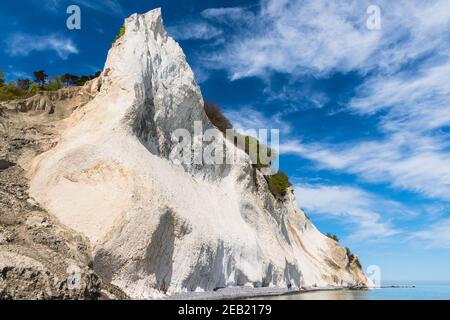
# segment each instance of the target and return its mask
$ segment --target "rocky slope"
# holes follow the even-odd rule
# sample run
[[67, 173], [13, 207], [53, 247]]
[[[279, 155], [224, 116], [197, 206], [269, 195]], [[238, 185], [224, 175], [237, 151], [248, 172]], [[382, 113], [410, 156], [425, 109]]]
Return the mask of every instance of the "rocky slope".
[[[169, 160], [174, 144], [170, 136], [175, 129], [184, 128], [192, 132], [194, 121], [201, 121], [204, 130], [213, 127], [205, 115], [201, 94], [180, 46], [164, 32], [160, 10], [156, 9], [146, 14], [130, 16], [125, 22], [126, 33], [111, 48], [102, 75], [68, 98], [41, 97], [44, 102], [25, 102], [8, 104], [7, 109], [19, 110], [10, 118], [30, 117], [37, 124], [44, 126], [39, 132], [51, 131], [50, 136], [38, 137], [33, 141], [52, 140], [45, 143], [46, 148], [29, 148], [18, 157], [6, 155], [19, 171], [23, 169], [30, 184], [29, 193], [45, 211], [45, 217], [82, 238], [93, 259], [90, 265], [103, 282], [115, 285], [133, 298], [151, 298], [176, 292], [209, 290], [227, 286], [264, 286], [287, 287], [338, 285], [351, 286], [369, 284], [356, 258], [348, 259], [345, 249], [318, 231], [296, 205], [292, 189], [282, 201], [272, 195], [262, 174], [254, 171], [249, 156], [222, 137], [226, 150], [235, 149], [240, 161], [233, 165], [178, 165]], [[2, 246], [0, 250], [13, 252]]]
[[73, 110], [89, 101], [93, 97], [86, 89], [70, 88], [55, 92], [43, 93], [29, 99], [0, 104], [0, 284], [0, 299], [82, 299], [127, 298], [120, 290], [102, 281], [92, 269], [92, 251], [88, 240], [80, 234], [59, 223], [56, 218], [44, 210], [28, 193], [29, 182], [22, 167], [26, 167], [27, 163], [37, 155], [53, 147], [59, 139], [59, 132], [63, 130], [64, 124], [61, 120], [71, 114]]

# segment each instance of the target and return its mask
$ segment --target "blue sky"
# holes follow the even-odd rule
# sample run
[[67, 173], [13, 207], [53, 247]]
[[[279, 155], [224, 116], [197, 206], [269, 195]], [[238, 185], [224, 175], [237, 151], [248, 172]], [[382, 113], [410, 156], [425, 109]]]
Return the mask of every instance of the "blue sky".
[[[0, 66], [9, 80], [31, 76], [33, 70], [44, 69], [50, 76], [64, 73], [91, 74], [102, 69], [107, 52], [125, 17], [135, 12], [144, 12], [161, 6], [167, 30], [181, 45], [201, 87], [204, 98], [220, 104], [238, 129], [280, 128], [281, 169], [289, 175], [294, 185], [298, 201], [321, 231], [339, 234], [342, 243], [358, 254], [364, 266], [379, 264], [384, 280], [450, 280], [450, 1], [311, 1], [289, 0], [233, 1], [165, 1], [5, 0], [0, 10], [0, 23], [3, 33], [0, 55]], [[66, 9], [69, 4], [79, 4], [82, 13], [81, 30], [68, 30]], [[373, 3], [381, 8], [381, 30], [370, 30], [366, 27], [367, 7]]]

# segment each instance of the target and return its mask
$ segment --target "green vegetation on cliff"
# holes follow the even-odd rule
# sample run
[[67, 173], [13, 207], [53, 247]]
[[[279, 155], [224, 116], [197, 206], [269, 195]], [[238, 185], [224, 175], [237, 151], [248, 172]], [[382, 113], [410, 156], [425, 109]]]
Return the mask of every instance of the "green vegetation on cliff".
[[333, 240], [337, 242], [339, 242], [339, 239], [337, 235], [331, 233], [327, 233], [326, 236]]
[[126, 30], [125, 26], [122, 26], [119, 31], [119, 33], [115, 38], [113, 42], [115, 42], [124, 35]]
[[11, 81], [7, 84], [5, 84], [4, 74], [0, 69], [0, 101], [4, 101], [28, 98], [42, 91], [55, 91], [65, 87], [78, 86], [83, 86], [86, 82], [99, 76], [101, 72], [98, 72], [93, 75], [85, 75], [79, 76], [67, 73], [60, 76], [50, 77], [46, 74], [44, 70], [33, 71], [34, 79], [19, 79], [15, 81]]
[[269, 189], [274, 195], [279, 197], [283, 197], [286, 195], [288, 188], [292, 185], [290, 184], [288, 176], [284, 173], [280, 171], [274, 175], [266, 176], [266, 180], [268, 181]]
[[[243, 136], [236, 132], [232, 132], [236, 140], [243, 140], [243, 146], [239, 146], [252, 158], [253, 167], [258, 170], [270, 167], [271, 165], [271, 160], [275, 157], [275, 152], [257, 139], [249, 135]], [[206, 101], [204, 104], [204, 109], [208, 118], [214, 126], [224, 134], [226, 135], [227, 130], [232, 130], [233, 126], [224, 114], [218, 104]], [[266, 175], [265, 178], [268, 184], [269, 189], [274, 196], [281, 198], [285, 196], [289, 187], [291, 186], [288, 176], [284, 172], [279, 172], [273, 175]], [[270, 161], [263, 161], [263, 157], [270, 160]]]

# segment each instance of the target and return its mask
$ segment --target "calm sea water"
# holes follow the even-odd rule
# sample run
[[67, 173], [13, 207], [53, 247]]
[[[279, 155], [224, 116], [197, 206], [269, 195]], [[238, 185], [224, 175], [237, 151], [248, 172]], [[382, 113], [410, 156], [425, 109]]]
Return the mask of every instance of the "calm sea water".
[[270, 299], [293, 300], [450, 300], [450, 282], [393, 282], [384, 284], [382, 285], [415, 285], [415, 288], [384, 288], [365, 290], [352, 290], [324, 291], [312, 292], [295, 295], [288, 295], [270, 298]]

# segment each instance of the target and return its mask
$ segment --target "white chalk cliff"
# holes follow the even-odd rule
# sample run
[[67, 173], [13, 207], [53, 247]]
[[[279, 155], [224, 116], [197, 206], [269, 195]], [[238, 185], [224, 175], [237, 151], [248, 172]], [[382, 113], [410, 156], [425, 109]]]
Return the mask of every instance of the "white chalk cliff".
[[[201, 93], [181, 48], [164, 30], [160, 10], [156, 9], [144, 14], [134, 14], [125, 20], [126, 33], [113, 44], [101, 76], [87, 85], [95, 95], [90, 102], [77, 109], [63, 122], [65, 129], [55, 147], [34, 159], [29, 175], [31, 180], [30, 194], [63, 224], [87, 236], [94, 249], [94, 268], [97, 273], [122, 289], [133, 298], [151, 298], [166, 293], [200, 290], [212, 290], [217, 287], [248, 285], [258, 287], [264, 286], [285, 287], [290, 283], [294, 286], [366, 285], [368, 281], [355, 258], [350, 260], [344, 248], [318, 231], [297, 206], [291, 190], [282, 202], [272, 195], [262, 174], [257, 171], [255, 178], [249, 156], [241, 150], [237, 151], [243, 164], [213, 166], [209, 165], [183, 166], [172, 163], [168, 158], [173, 146], [171, 135], [175, 129], [184, 128], [192, 131], [194, 121], [202, 121], [204, 129], [212, 127], [204, 111]], [[225, 141], [228, 149], [235, 147]]]

